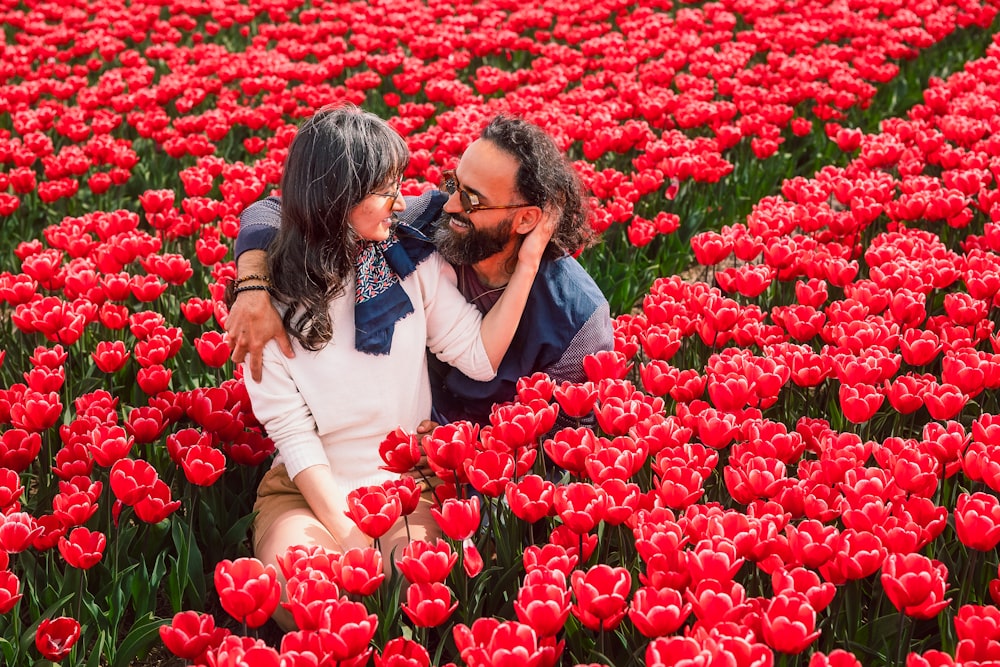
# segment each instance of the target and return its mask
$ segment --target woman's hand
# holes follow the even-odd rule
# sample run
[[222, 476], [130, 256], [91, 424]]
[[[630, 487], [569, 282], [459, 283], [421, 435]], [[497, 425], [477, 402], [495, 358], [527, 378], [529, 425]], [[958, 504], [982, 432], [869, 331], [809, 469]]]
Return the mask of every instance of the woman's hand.
[[536, 271], [552, 237], [562, 217], [562, 209], [551, 206], [543, 210], [541, 218], [537, 224], [524, 236], [518, 253], [518, 266], [523, 265]]

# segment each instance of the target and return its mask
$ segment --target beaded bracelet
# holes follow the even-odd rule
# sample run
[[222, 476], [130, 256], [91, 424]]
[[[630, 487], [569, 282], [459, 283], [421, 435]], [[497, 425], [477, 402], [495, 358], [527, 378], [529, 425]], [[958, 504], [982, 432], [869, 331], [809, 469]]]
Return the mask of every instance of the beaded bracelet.
[[267, 291], [269, 294], [271, 291], [271, 287], [264, 285], [245, 285], [247, 286], [236, 287], [233, 291], [234, 295], [237, 295], [243, 292], [252, 291]]
[[258, 280], [266, 283], [270, 283], [270, 279], [269, 276], [260, 274], [251, 274], [241, 278], [237, 278], [234, 282], [236, 286], [238, 286], [243, 283], [252, 280]]

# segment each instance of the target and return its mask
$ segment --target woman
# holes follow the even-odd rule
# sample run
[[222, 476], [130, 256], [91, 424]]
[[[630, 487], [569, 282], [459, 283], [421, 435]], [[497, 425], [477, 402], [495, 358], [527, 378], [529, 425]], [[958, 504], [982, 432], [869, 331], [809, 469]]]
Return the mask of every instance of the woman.
[[[322, 109], [301, 126], [289, 149], [282, 182], [282, 225], [269, 253], [270, 293], [283, 312], [283, 322], [296, 347], [294, 359], [282, 355], [273, 340], [265, 349], [262, 383], [246, 383], [255, 413], [278, 448], [274, 465], [259, 485], [254, 528], [254, 552], [264, 563], [273, 563], [291, 545], [318, 545], [337, 551], [368, 545], [368, 540], [345, 514], [347, 494], [354, 488], [381, 483], [395, 476], [380, 469], [379, 442], [398, 425], [411, 431], [430, 414], [431, 403], [425, 349], [476, 379], [491, 380], [511, 341], [553, 226], [545, 214], [520, 246], [517, 267], [499, 303], [484, 317], [457, 292], [454, 271], [435, 251], [427, 239], [407, 228], [394, 229], [394, 215], [406, 207], [398, 189], [409, 157], [405, 143], [385, 122], [352, 106]], [[409, 518], [412, 537], [425, 538], [434, 528], [427, 501]], [[387, 555], [406, 539], [401, 529], [380, 540]], [[260, 280], [235, 289], [261, 289]]]

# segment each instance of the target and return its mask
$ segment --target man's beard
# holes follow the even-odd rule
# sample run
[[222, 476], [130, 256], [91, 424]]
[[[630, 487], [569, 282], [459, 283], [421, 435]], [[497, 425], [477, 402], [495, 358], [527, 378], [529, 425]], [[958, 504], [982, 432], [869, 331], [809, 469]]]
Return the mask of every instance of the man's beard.
[[470, 265], [475, 264], [504, 250], [510, 240], [510, 235], [513, 223], [513, 216], [507, 218], [492, 229], [479, 229], [469, 223], [464, 233], [458, 233], [451, 229], [449, 223], [452, 218], [467, 224], [469, 219], [442, 213], [435, 224], [433, 239], [438, 251], [446, 260], [455, 265]]

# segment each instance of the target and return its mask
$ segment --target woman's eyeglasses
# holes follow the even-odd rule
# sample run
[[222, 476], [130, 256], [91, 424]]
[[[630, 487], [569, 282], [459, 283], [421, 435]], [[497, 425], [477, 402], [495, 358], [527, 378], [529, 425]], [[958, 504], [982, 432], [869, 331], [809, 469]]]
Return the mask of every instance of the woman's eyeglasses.
[[396, 184], [395, 192], [382, 192], [372, 191], [367, 194], [385, 198], [392, 201], [393, 205], [401, 194], [401, 185], [402, 181], [400, 179]]

